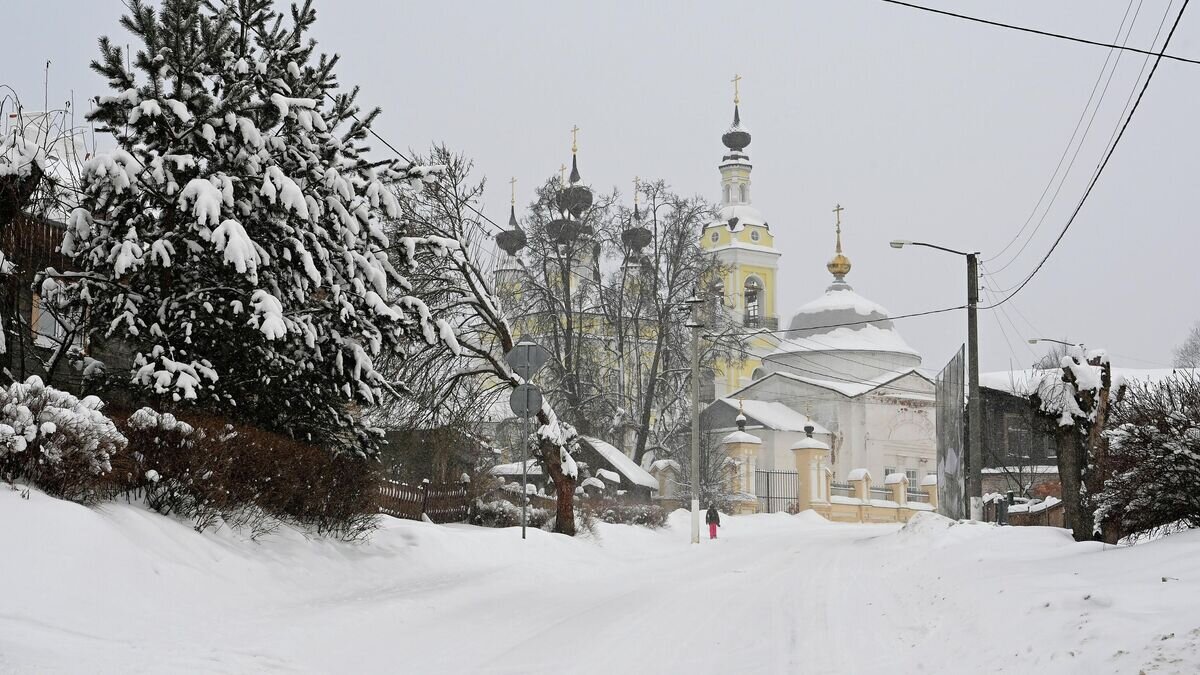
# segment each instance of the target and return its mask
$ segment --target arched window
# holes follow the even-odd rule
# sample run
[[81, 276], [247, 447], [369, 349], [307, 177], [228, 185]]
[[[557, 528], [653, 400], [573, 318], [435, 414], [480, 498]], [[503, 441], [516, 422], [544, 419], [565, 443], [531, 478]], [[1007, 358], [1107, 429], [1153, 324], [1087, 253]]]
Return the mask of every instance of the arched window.
[[755, 277], [748, 277], [744, 286], [745, 308], [744, 325], [749, 326], [758, 326], [761, 321], [762, 315], [762, 304], [763, 286], [761, 281]]
[[732, 186], [728, 185], [725, 185], [724, 190], [724, 199], [725, 203], [729, 203], [731, 200], [731, 192]]
[[739, 189], [740, 191], [740, 201], [744, 203], [748, 201], [748, 187], [746, 184], [742, 184]]

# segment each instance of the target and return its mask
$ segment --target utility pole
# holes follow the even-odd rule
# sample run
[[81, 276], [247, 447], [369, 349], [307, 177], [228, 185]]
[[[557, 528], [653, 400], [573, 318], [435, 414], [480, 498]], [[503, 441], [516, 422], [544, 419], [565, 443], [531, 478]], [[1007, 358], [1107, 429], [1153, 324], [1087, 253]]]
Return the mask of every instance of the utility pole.
[[699, 404], [700, 392], [699, 349], [700, 332], [703, 324], [700, 318], [700, 306], [705, 301], [693, 294], [686, 302], [690, 307], [690, 317], [687, 327], [692, 329], [691, 350], [691, 390], [692, 404], [691, 427], [691, 484], [692, 488], [691, 509], [691, 544], [700, 544], [700, 473], [699, 469], [700, 455], [700, 424], [699, 420], [700, 408]]
[[968, 516], [973, 520], [981, 520], [983, 516], [982, 491], [982, 409], [979, 384], [979, 358], [977, 312], [979, 296], [978, 271], [978, 252], [965, 252], [933, 244], [908, 240], [894, 240], [889, 243], [892, 248], [899, 249], [910, 245], [930, 248], [966, 257], [967, 264], [968, 356], [969, 361], [968, 382], [967, 438], [968, 446], [965, 476], [965, 495], [968, 506]]
[[967, 493], [969, 504], [969, 515], [972, 520], [983, 520], [982, 487], [982, 411], [979, 381], [979, 356], [977, 310], [979, 297], [978, 274], [978, 253], [967, 253], [968, 312], [968, 355], [970, 366], [968, 377], [969, 392], [968, 409], [968, 441], [969, 453], [968, 460]]

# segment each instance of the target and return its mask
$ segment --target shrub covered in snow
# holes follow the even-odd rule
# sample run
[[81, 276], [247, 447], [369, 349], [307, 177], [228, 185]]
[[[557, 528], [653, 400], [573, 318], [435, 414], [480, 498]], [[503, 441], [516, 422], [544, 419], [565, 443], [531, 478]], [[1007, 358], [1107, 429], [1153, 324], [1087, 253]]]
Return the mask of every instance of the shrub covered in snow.
[[1200, 527], [1200, 377], [1182, 372], [1159, 383], [1141, 383], [1127, 387], [1124, 398], [1113, 406], [1107, 437], [1109, 444], [1107, 479], [1102, 490], [1096, 497], [1098, 527], [1110, 521], [1119, 527], [1122, 535], [1143, 535], [1178, 526]]
[[81, 204], [70, 216], [62, 248], [81, 270], [68, 290], [74, 307], [85, 312], [93, 340], [119, 339], [137, 352], [129, 382], [141, 392], [167, 402], [196, 401], [272, 429], [368, 452], [376, 442], [356, 409], [375, 402], [387, 384], [373, 363], [384, 349], [401, 352], [412, 343], [454, 342], [453, 332], [419, 298], [409, 294], [405, 273], [429, 242], [415, 239], [396, 245], [385, 235], [383, 221], [401, 215], [393, 188], [415, 190], [437, 178], [438, 167], [367, 161], [365, 142], [378, 111], [362, 112], [355, 103], [356, 90], [339, 92], [334, 69], [337, 59], [317, 54], [308, 33], [316, 17], [309, 3], [281, 14], [270, 0], [239, 2], [132, 3], [123, 24], [140, 40], [131, 70], [121, 49], [104, 37], [95, 69], [108, 79], [113, 94], [100, 97], [89, 119], [115, 136], [117, 149], [91, 157], [83, 167]]
[[110, 471], [113, 456], [126, 445], [126, 440], [113, 423], [101, 410], [103, 404], [95, 395], [80, 399], [66, 392], [44, 385], [40, 378], [34, 376], [22, 383], [13, 383], [6, 388], [0, 388], [0, 475], [26, 478], [50, 494], [67, 499], [86, 502], [97, 500], [97, 477]]
[[581, 503], [581, 510], [590, 511], [593, 518], [607, 523], [637, 525], [652, 528], [663, 527], [666, 523], [667, 513], [659, 505], [630, 502], [612, 498], [586, 500]]
[[[487, 527], [511, 527], [520, 525], [521, 513], [520, 507], [508, 501], [502, 500], [487, 501], [476, 500], [469, 518], [471, 524]], [[549, 510], [530, 506], [527, 513], [527, 527], [543, 528], [548, 525], [553, 515]]]
[[272, 531], [282, 521], [319, 534], [348, 539], [361, 537], [373, 529], [379, 470], [373, 461], [351, 454], [334, 454], [319, 446], [245, 426], [233, 427], [220, 418], [191, 415], [191, 424], [144, 407], [128, 417], [124, 424], [129, 441], [129, 449], [114, 462], [114, 475], [118, 476], [123, 489], [143, 491], [150, 506], [162, 513], [188, 518], [199, 531], [222, 524], [245, 529], [255, 536]]

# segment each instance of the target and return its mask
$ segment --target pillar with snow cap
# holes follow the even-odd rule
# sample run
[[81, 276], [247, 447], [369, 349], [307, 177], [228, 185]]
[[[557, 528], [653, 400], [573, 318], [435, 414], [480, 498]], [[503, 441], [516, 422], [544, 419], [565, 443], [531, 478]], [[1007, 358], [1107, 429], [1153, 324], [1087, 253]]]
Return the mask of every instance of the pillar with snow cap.
[[822, 469], [830, 450], [829, 445], [813, 437], [815, 427], [811, 424], [805, 426], [806, 437], [791, 446], [794, 455], [798, 479], [797, 502], [797, 510], [811, 509], [814, 503], [828, 502], [829, 496], [825, 489], [826, 481]]
[[761, 439], [745, 431], [747, 419], [742, 410], [739, 401], [739, 413], [736, 419], [738, 430], [729, 434], [722, 439], [721, 444], [727, 457], [735, 463], [736, 470], [731, 487], [735, 497], [734, 509], [736, 513], [755, 513], [757, 509], [757, 499], [754, 482], [758, 453], [762, 443]]

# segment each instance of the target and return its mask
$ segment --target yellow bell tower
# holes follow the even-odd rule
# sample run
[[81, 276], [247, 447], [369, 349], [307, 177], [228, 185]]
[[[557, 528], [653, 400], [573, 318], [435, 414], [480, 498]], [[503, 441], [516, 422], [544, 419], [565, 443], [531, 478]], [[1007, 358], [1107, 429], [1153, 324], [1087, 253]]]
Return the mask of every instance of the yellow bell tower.
[[748, 331], [761, 330], [765, 332], [748, 340], [748, 353], [742, 363], [719, 363], [714, 394], [719, 398], [749, 383], [762, 358], [779, 343], [773, 332], [779, 328], [777, 301], [777, 276], [780, 253], [775, 247], [773, 234], [763, 214], [753, 206], [751, 195], [751, 173], [753, 167], [744, 149], [751, 143], [751, 134], [742, 123], [740, 116], [740, 75], [733, 78], [735, 107], [732, 126], [721, 136], [727, 150], [719, 166], [721, 177], [721, 202], [717, 220], [704, 228], [700, 244], [703, 249], [712, 252], [726, 269], [723, 280], [714, 280], [710, 292], [720, 295], [724, 308]]

